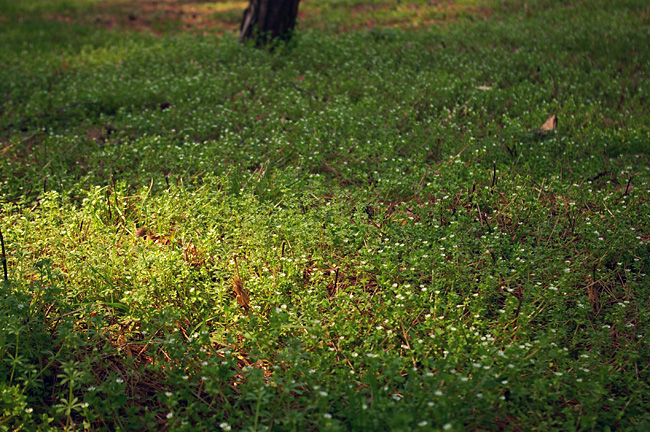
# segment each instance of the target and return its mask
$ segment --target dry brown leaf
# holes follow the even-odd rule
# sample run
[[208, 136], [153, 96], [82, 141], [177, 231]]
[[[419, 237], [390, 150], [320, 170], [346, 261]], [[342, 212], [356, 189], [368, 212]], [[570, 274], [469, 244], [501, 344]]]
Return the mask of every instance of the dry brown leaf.
[[556, 129], [557, 125], [557, 117], [555, 114], [551, 114], [540, 128], [541, 131], [546, 132], [554, 131]]
[[248, 313], [250, 309], [249, 302], [250, 304], [250, 298], [244, 287], [244, 285], [240, 275], [238, 266], [237, 261], [237, 257], [235, 254], [233, 257], [235, 262], [236, 274], [233, 279], [233, 289], [236, 294], [236, 300], [244, 309]]
[[236, 299], [239, 304], [243, 307], [246, 312], [249, 312], [250, 307], [249, 305], [250, 299], [244, 288], [242, 280], [236, 276], [234, 279], [233, 288], [236, 294]]

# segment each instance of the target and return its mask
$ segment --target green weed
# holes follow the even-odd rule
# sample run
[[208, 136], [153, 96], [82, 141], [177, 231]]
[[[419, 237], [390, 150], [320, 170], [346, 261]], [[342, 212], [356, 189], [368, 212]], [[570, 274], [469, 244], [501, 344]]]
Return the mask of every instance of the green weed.
[[[422, 3], [371, 5], [361, 2], [305, 2], [305, 8], [330, 13], [320, 20], [306, 15], [293, 39], [269, 52], [238, 44], [233, 35], [185, 33], [173, 22], [163, 33], [116, 31], [88, 18], [118, 3], [0, 2], [1, 36], [7, 49], [0, 51], [1, 214], [9, 274], [1, 286], [0, 341], [0, 430], [8, 430], [408, 430], [642, 430], [648, 426], [648, 292], [650, 213], [647, 8], [642, 1], [556, 3], [552, 2], [446, 3], [433, 11]], [[551, 113], [559, 117], [556, 130], [539, 129]], [[211, 9], [232, 23], [234, 11]], [[373, 29], [338, 32], [361, 27], [369, 16]], [[433, 25], [404, 30], [419, 19]], [[249, 296], [244, 309], [240, 290]]]

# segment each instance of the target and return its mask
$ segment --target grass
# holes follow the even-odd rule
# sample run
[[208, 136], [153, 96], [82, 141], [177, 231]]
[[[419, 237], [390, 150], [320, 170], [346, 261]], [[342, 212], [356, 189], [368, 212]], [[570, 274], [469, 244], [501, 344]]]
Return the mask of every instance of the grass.
[[[650, 425], [649, 377], [650, 153], [649, 67], [650, 11], [644, 1], [500, 2], [385, 3], [305, 1], [299, 28], [291, 42], [266, 52], [236, 42], [236, 34], [222, 30], [236, 22], [229, 7], [182, 1], [175, 6], [204, 8], [226, 24], [188, 29], [160, 12], [157, 25], [133, 25], [115, 18], [124, 2], [0, 1], [0, 117], [1, 227], [7, 255], [8, 279], [3, 282], [0, 322], [0, 430], [646, 430]], [[552, 113], [559, 119], [555, 131], [539, 130]]]

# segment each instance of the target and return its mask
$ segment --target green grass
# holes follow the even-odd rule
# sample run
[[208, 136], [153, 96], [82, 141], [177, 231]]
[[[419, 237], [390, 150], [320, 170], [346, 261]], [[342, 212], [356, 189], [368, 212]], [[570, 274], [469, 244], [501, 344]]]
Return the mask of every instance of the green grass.
[[[236, 35], [184, 31], [173, 22], [163, 36], [141, 29], [110, 28], [93, 21], [101, 2], [0, 1], [0, 211], [8, 271], [0, 302], [0, 430], [513, 430], [645, 430], [649, 428], [650, 230], [650, 10], [644, 1], [551, 1], [397, 5], [392, 3], [360, 19], [356, 14], [376, 7], [363, 2], [306, 1], [306, 14], [291, 42], [266, 52], [236, 42]], [[240, 278], [251, 299], [249, 313], [239, 305], [233, 287]], [[558, 115], [558, 129], [545, 133], [539, 129], [551, 113]]]

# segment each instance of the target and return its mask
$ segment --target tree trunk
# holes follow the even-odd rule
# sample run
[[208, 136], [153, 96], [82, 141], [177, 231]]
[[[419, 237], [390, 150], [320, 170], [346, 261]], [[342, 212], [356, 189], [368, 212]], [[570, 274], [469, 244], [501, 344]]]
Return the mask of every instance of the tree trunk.
[[250, 0], [249, 7], [245, 10], [240, 31], [240, 42], [249, 39], [254, 39], [257, 46], [261, 46], [276, 38], [288, 40], [295, 25], [298, 9], [299, 0]]

